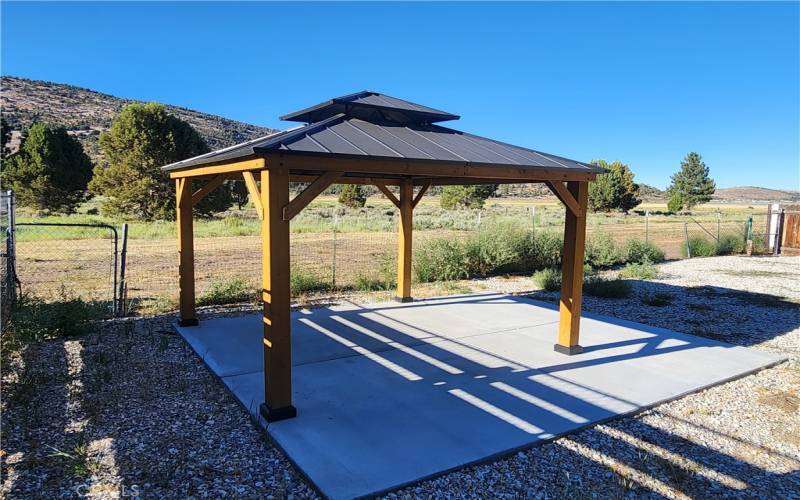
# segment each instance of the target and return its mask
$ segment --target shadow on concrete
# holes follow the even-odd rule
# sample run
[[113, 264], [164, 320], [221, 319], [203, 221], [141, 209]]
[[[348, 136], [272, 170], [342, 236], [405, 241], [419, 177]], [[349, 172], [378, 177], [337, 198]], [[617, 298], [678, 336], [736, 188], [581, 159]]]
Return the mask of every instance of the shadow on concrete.
[[[556, 307], [526, 298], [495, 294], [480, 294], [398, 305], [394, 304], [299, 310], [293, 316], [295, 399], [299, 418], [271, 424], [267, 430], [288, 455], [325, 494], [335, 497], [372, 494], [524, 449], [565, 434], [619, 417], [774, 364], [779, 357], [704, 338], [590, 313], [584, 314], [583, 354], [569, 358], [552, 351], [558, 319]], [[260, 316], [254, 315], [251, 322], [231, 323], [231, 319], [208, 321], [198, 329], [182, 329], [183, 334], [251, 413], [263, 397], [263, 375], [260, 364]], [[773, 481], [769, 472], [640, 422], [642, 434], [634, 437], [663, 447], [670, 442], [678, 454], [684, 448], [727, 470], [740, 471], [742, 479], [722, 481], [718, 487], [735, 490], [751, 486], [749, 477]], [[720, 477], [698, 474], [694, 467], [657, 456], [652, 463], [627, 464], [648, 474], [673, 475], [678, 490], [699, 491]], [[797, 328], [797, 317], [769, 330], [773, 336]], [[226, 321], [224, 337], [214, 340], [215, 321]], [[234, 343], [240, 346], [228, 356], [216, 356]], [[251, 332], [243, 343], [231, 338], [243, 331]], [[248, 364], [249, 351], [259, 356], [246, 367], [236, 363]], [[623, 446], [642, 448], [623, 439]], [[523, 310], [521, 319], [510, 309]]]

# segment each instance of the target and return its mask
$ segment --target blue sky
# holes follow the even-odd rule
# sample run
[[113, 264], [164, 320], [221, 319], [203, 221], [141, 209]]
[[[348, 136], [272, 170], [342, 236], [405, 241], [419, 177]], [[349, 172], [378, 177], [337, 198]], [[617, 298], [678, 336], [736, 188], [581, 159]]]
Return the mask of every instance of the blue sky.
[[179, 105], [265, 126], [287, 128], [277, 116], [333, 97], [367, 88], [460, 114], [462, 118], [451, 127], [581, 160], [618, 159], [631, 165], [639, 181], [664, 188], [687, 151], [701, 152], [720, 188], [744, 184], [800, 190], [800, 3], [348, 3], [175, 3], [2, 3], [2, 74], [74, 84], [119, 96]]

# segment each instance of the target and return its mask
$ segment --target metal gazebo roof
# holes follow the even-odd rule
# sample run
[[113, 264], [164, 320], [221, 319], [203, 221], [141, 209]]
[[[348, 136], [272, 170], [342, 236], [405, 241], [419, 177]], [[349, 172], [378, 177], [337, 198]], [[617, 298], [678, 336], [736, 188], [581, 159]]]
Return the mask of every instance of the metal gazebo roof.
[[512, 167], [533, 173], [539, 169], [591, 174], [602, 173], [603, 169], [594, 165], [462, 132], [435, 124], [436, 122], [459, 119], [456, 115], [374, 92], [366, 91], [330, 100], [312, 107], [283, 116], [284, 120], [309, 121], [305, 125], [162, 167], [169, 171], [263, 156], [273, 153], [347, 159], [410, 160], [417, 162], [483, 166]]
[[[308, 124], [164, 167], [175, 182], [178, 254], [180, 326], [199, 325], [195, 306], [193, 206], [226, 181], [243, 181], [261, 224], [261, 298], [263, 305], [264, 400], [260, 407], [260, 415], [269, 422], [295, 417], [298, 413], [293, 405], [292, 370], [290, 255], [290, 221], [333, 183], [374, 184], [398, 210], [396, 300], [411, 302], [413, 211], [431, 185], [450, 185], [512, 183], [545, 183], [566, 206], [558, 338], [553, 350], [568, 355], [580, 353], [579, 336], [589, 182], [605, 170], [596, 166], [450, 129], [436, 123], [459, 118], [455, 115], [373, 92], [363, 92], [331, 100], [283, 117]], [[296, 194], [290, 197], [290, 182], [307, 184]]]

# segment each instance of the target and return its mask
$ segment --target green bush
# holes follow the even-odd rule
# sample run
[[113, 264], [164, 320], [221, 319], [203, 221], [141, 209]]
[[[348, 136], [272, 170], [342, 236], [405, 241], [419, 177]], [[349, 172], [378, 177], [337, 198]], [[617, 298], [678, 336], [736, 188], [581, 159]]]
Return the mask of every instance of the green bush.
[[449, 209], [453, 209], [461, 207], [472, 208], [482, 208], [486, 199], [493, 195], [497, 188], [497, 185], [491, 184], [492, 185], [449, 186], [445, 186], [442, 190], [440, 198], [440, 204], [442, 208]]
[[522, 262], [522, 256], [526, 253], [526, 249], [532, 247], [533, 233], [519, 223], [513, 222], [500, 222], [484, 226], [478, 233], [473, 235], [464, 242], [464, 252], [467, 271], [470, 276], [485, 276], [493, 274], [526, 270], [526, 263]]
[[595, 268], [607, 268], [624, 262], [624, 257], [612, 238], [608, 234], [600, 233], [589, 238], [586, 245], [585, 251], [584, 262]]
[[629, 263], [642, 263], [646, 262], [655, 263], [662, 262], [665, 258], [665, 252], [651, 243], [635, 239], [627, 240], [625, 251], [625, 260]]
[[557, 266], [561, 263], [563, 246], [563, 236], [559, 233], [548, 231], [540, 231], [535, 233], [531, 247], [525, 250], [522, 256], [523, 262], [526, 262], [527, 268], [531, 270]]
[[47, 301], [31, 295], [23, 295], [16, 301], [7, 330], [12, 332], [16, 340], [24, 342], [37, 342], [55, 338], [76, 336], [96, 331], [104, 314], [108, 312], [107, 304], [91, 301], [87, 301], [78, 296], [74, 296], [68, 293], [62, 287], [61, 294], [56, 301]]
[[423, 282], [456, 280], [468, 277], [470, 273], [466, 263], [465, 245], [458, 241], [445, 238], [437, 238], [425, 242], [420, 248], [414, 260], [414, 273], [418, 281]]
[[[707, 257], [716, 255], [717, 248], [715, 241], [699, 236], [689, 238], [688, 245], [690, 253], [689, 257]], [[686, 248], [683, 248], [684, 256], [686, 256]]]
[[657, 269], [653, 264], [648, 261], [641, 263], [628, 263], [622, 269], [619, 274], [621, 278], [644, 279], [653, 279], [657, 278], [659, 274]]
[[203, 292], [197, 299], [197, 306], [220, 305], [244, 302], [254, 302], [257, 298], [257, 289], [249, 284], [241, 278], [233, 278], [212, 282], [208, 289]]
[[616, 279], [617, 280], [611, 280], [596, 276], [591, 276], [584, 280], [583, 291], [589, 295], [602, 298], [624, 298], [629, 297], [632, 291], [632, 286], [628, 281]]
[[533, 277], [532, 277], [535, 284], [544, 290], [549, 291], [556, 291], [561, 289], [561, 279], [562, 277], [561, 270], [557, 268], [547, 268], [534, 272]]
[[680, 192], [672, 192], [669, 197], [667, 207], [668, 211], [674, 213], [678, 213], [683, 209], [684, 205], [684, 199]]
[[345, 184], [343, 187], [339, 195], [338, 202], [350, 208], [359, 208], [364, 207], [367, 197], [366, 191], [362, 185], [352, 184]]
[[753, 250], [753, 254], [762, 254], [768, 252], [768, 248], [765, 236], [760, 234], [752, 234]]
[[674, 298], [673, 294], [661, 292], [659, 293], [646, 293], [643, 295], [641, 300], [643, 304], [655, 307], [663, 307], [671, 304]]
[[559, 235], [548, 231], [535, 233], [519, 222], [507, 221], [484, 226], [480, 232], [460, 241], [449, 238], [439, 238], [425, 242], [415, 255], [414, 271], [417, 280], [422, 282], [455, 280], [476, 276], [487, 276], [505, 273], [530, 272], [539, 269], [560, 265], [562, 241]]
[[716, 243], [716, 255], [730, 255], [743, 253], [744, 249], [744, 243], [743, 236], [739, 236], [730, 234], [732, 235], [723, 235]]
[[328, 290], [332, 288], [330, 283], [327, 282], [315, 274], [306, 271], [298, 270], [293, 270], [290, 275], [290, 290], [293, 295], [312, 292]]

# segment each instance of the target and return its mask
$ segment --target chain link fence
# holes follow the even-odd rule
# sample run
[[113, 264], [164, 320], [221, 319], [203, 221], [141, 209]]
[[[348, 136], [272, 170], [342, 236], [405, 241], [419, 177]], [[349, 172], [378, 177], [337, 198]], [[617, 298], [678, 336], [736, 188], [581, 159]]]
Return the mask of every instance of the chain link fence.
[[0, 278], [0, 331], [4, 331], [3, 327], [9, 321], [12, 308], [16, 300], [16, 291], [17, 283], [15, 278], [14, 265], [15, 261], [14, 254], [14, 216], [15, 204], [13, 191], [1, 191], [0, 196], [0, 232], [2, 232], [2, 241], [0, 245]]
[[79, 298], [102, 305], [110, 317], [116, 312], [118, 287], [119, 240], [116, 228], [106, 224], [86, 224], [19, 222], [14, 225], [14, 253], [15, 258], [14, 273], [20, 292], [50, 302], [57, 302]]
[[[177, 254], [173, 223], [135, 223], [125, 246], [114, 227], [102, 225], [41, 224], [26, 222], [17, 224], [16, 271], [23, 291], [52, 301], [69, 294], [108, 304], [109, 315], [120, 311], [115, 305], [123, 301], [131, 312], [145, 313], [173, 309], [177, 303]], [[340, 292], [344, 290], [383, 291], [390, 296], [396, 262], [398, 213], [391, 207], [369, 207], [360, 211], [333, 207], [307, 209], [291, 222], [291, 280], [294, 294]], [[195, 258], [196, 292], [199, 302], [222, 290], [258, 290], [261, 278], [261, 241], [258, 222], [247, 213], [226, 217], [211, 231], [206, 221], [198, 221], [195, 226]], [[587, 227], [589, 238], [608, 234], [619, 246], [632, 239], [646, 240], [661, 248], [669, 260], [697, 255], [692, 242], [702, 239], [716, 248], [720, 241], [735, 240], [741, 243], [733, 253], [744, 251], [747, 215], [721, 215], [697, 220], [684, 216], [643, 212], [626, 216], [591, 215]], [[415, 211], [414, 247], [416, 252], [434, 238], [453, 240], [467, 238], [489, 225], [504, 221], [527, 225], [534, 231], [563, 232], [563, 208], [544, 209], [537, 207], [490, 208], [484, 211], [444, 211], [431, 204], [421, 204]], [[757, 228], [764, 224], [762, 213], [752, 225]], [[126, 261], [124, 279], [121, 275], [123, 255]]]

